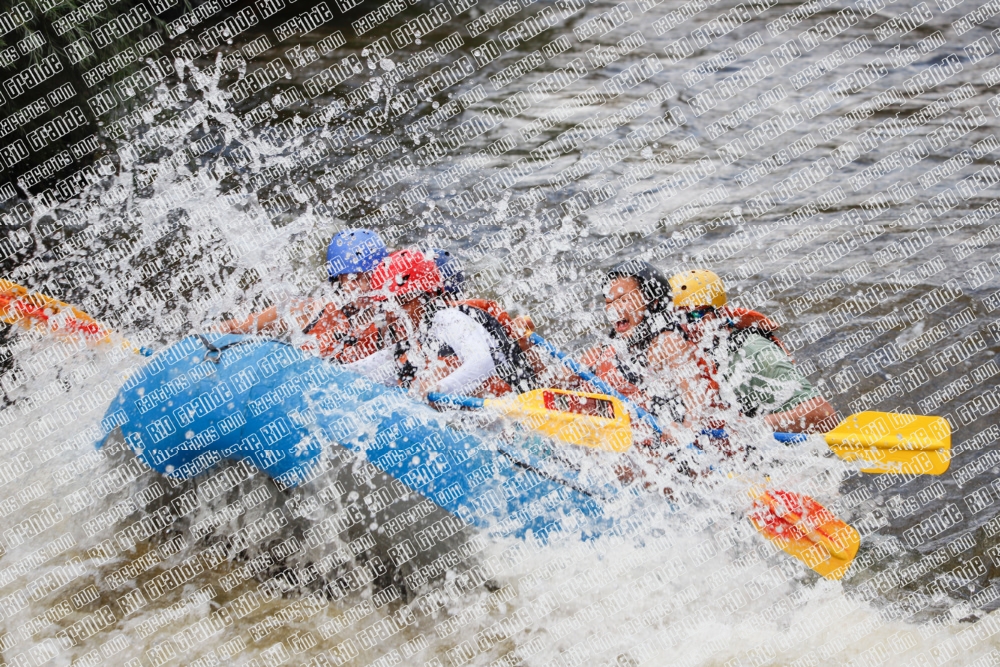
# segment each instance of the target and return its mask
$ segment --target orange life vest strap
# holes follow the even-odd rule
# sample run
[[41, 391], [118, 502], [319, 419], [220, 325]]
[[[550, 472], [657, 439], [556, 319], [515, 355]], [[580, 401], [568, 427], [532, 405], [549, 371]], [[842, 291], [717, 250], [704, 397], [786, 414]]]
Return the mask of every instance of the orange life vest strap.
[[626, 378], [617, 367], [614, 348], [610, 347], [595, 347], [583, 353], [581, 357], [581, 362], [588, 367], [600, 378], [617, 391], [627, 397], [632, 398], [640, 394], [640, 389]]
[[352, 331], [349, 320], [340, 309], [328, 303], [321, 314], [308, 330], [308, 334], [318, 340], [320, 356], [327, 358], [331, 357], [340, 363], [351, 363], [378, 351], [382, 346], [382, 338], [377, 326], [371, 322]]
[[780, 325], [768, 317], [752, 309], [730, 306], [725, 306], [716, 310], [716, 315], [722, 318], [734, 329], [738, 331], [754, 330], [775, 343], [782, 349], [789, 358], [793, 358], [793, 355], [776, 333]]

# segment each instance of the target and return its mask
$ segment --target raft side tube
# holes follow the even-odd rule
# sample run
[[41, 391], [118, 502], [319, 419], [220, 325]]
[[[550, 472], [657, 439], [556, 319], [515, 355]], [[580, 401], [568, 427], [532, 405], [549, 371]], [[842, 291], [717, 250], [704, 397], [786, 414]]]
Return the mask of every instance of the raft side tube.
[[282, 342], [247, 336], [204, 334], [187, 337], [153, 357], [121, 390], [105, 412], [106, 425], [114, 424], [142, 463], [172, 479], [187, 479], [206, 472], [223, 459], [249, 462], [287, 489], [297, 487], [329, 469], [328, 460], [350, 451], [455, 516], [497, 535], [544, 535], [554, 530], [573, 530], [587, 538], [612, 527], [604, 511], [609, 489], [593, 492], [573, 471], [561, 470], [517, 443], [499, 445], [448, 426], [441, 415], [428, 406], [413, 402], [402, 389], [379, 385]]

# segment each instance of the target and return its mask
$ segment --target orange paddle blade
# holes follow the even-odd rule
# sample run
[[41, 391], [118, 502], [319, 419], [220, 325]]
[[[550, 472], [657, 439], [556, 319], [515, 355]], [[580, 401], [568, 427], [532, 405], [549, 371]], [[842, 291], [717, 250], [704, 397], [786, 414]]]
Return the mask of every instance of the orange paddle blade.
[[837, 518], [828, 510], [809, 496], [778, 490], [752, 490], [751, 495], [756, 499], [749, 518], [759, 532], [787, 553], [800, 560], [812, 569], [826, 578], [836, 580], [843, 577], [854, 558], [860, 545], [860, 536], [854, 528]]
[[110, 333], [86, 313], [70, 305], [43, 294], [32, 292], [20, 285], [0, 278], [0, 321], [9, 324], [19, 324], [27, 328], [42, 328], [53, 334], [82, 335], [102, 340]]
[[44, 294], [30, 291], [27, 287], [0, 278], [0, 323], [20, 326], [27, 329], [35, 329], [60, 339], [75, 342], [83, 341], [87, 345], [118, 343], [124, 348], [147, 355], [152, 353], [144, 348], [137, 347], [98, 322], [85, 312], [71, 305]]

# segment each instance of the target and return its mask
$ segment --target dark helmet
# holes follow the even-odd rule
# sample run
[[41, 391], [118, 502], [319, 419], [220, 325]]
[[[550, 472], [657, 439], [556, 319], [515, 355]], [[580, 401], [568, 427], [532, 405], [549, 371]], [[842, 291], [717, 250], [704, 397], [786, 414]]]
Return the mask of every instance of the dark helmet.
[[[629, 338], [628, 345], [633, 352], [637, 353], [645, 349], [659, 333], [670, 330], [679, 331], [682, 324], [672, 303], [672, 293], [668, 278], [651, 264], [642, 260], [632, 259], [615, 266], [605, 277], [604, 292], [608, 295], [612, 280], [620, 278], [633, 278], [637, 281], [648, 315], [641, 323], [636, 334]], [[617, 333], [613, 328], [610, 333], [612, 338], [617, 337]]]
[[457, 295], [461, 293], [464, 282], [464, 274], [462, 270], [461, 262], [447, 250], [437, 249], [432, 249], [431, 252], [443, 280], [445, 292], [453, 295]]
[[655, 314], [672, 310], [672, 292], [669, 280], [666, 276], [650, 263], [636, 259], [631, 259], [617, 265], [606, 274], [604, 288], [606, 294], [612, 281], [619, 278], [633, 278], [637, 281], [648, 311]]

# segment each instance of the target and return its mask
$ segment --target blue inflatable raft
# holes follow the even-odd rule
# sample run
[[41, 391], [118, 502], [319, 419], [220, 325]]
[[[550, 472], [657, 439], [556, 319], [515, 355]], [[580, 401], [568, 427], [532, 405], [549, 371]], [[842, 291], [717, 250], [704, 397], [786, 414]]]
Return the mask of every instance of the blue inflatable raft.
[[188, 337], [160, 353], [130, 377], [108, 409], [102, 424], [107, 432], [119, 426], [125, 440], [140, 460], [163, 475], [184, 480], [206, 471], [222, 459], [247, 460], [286, 488], [296, 487], [325, 472], [346, 451], [365, 460], [455, 516], [498, 535], [547, 535], [551, 530], [577, 531], [583, 538], [612, 528], [611, 509], [624, 499], [631, 504], [637, 499], [613, 484], [606, 465], [596, 475], [563, 464], [528, 434], [513, 443], [463, 432], [449, 425], [442, 415], [426, 405], [415, 403], [401, 389], [380, 386], [282, 342], [246, 336], [206, 334]]

